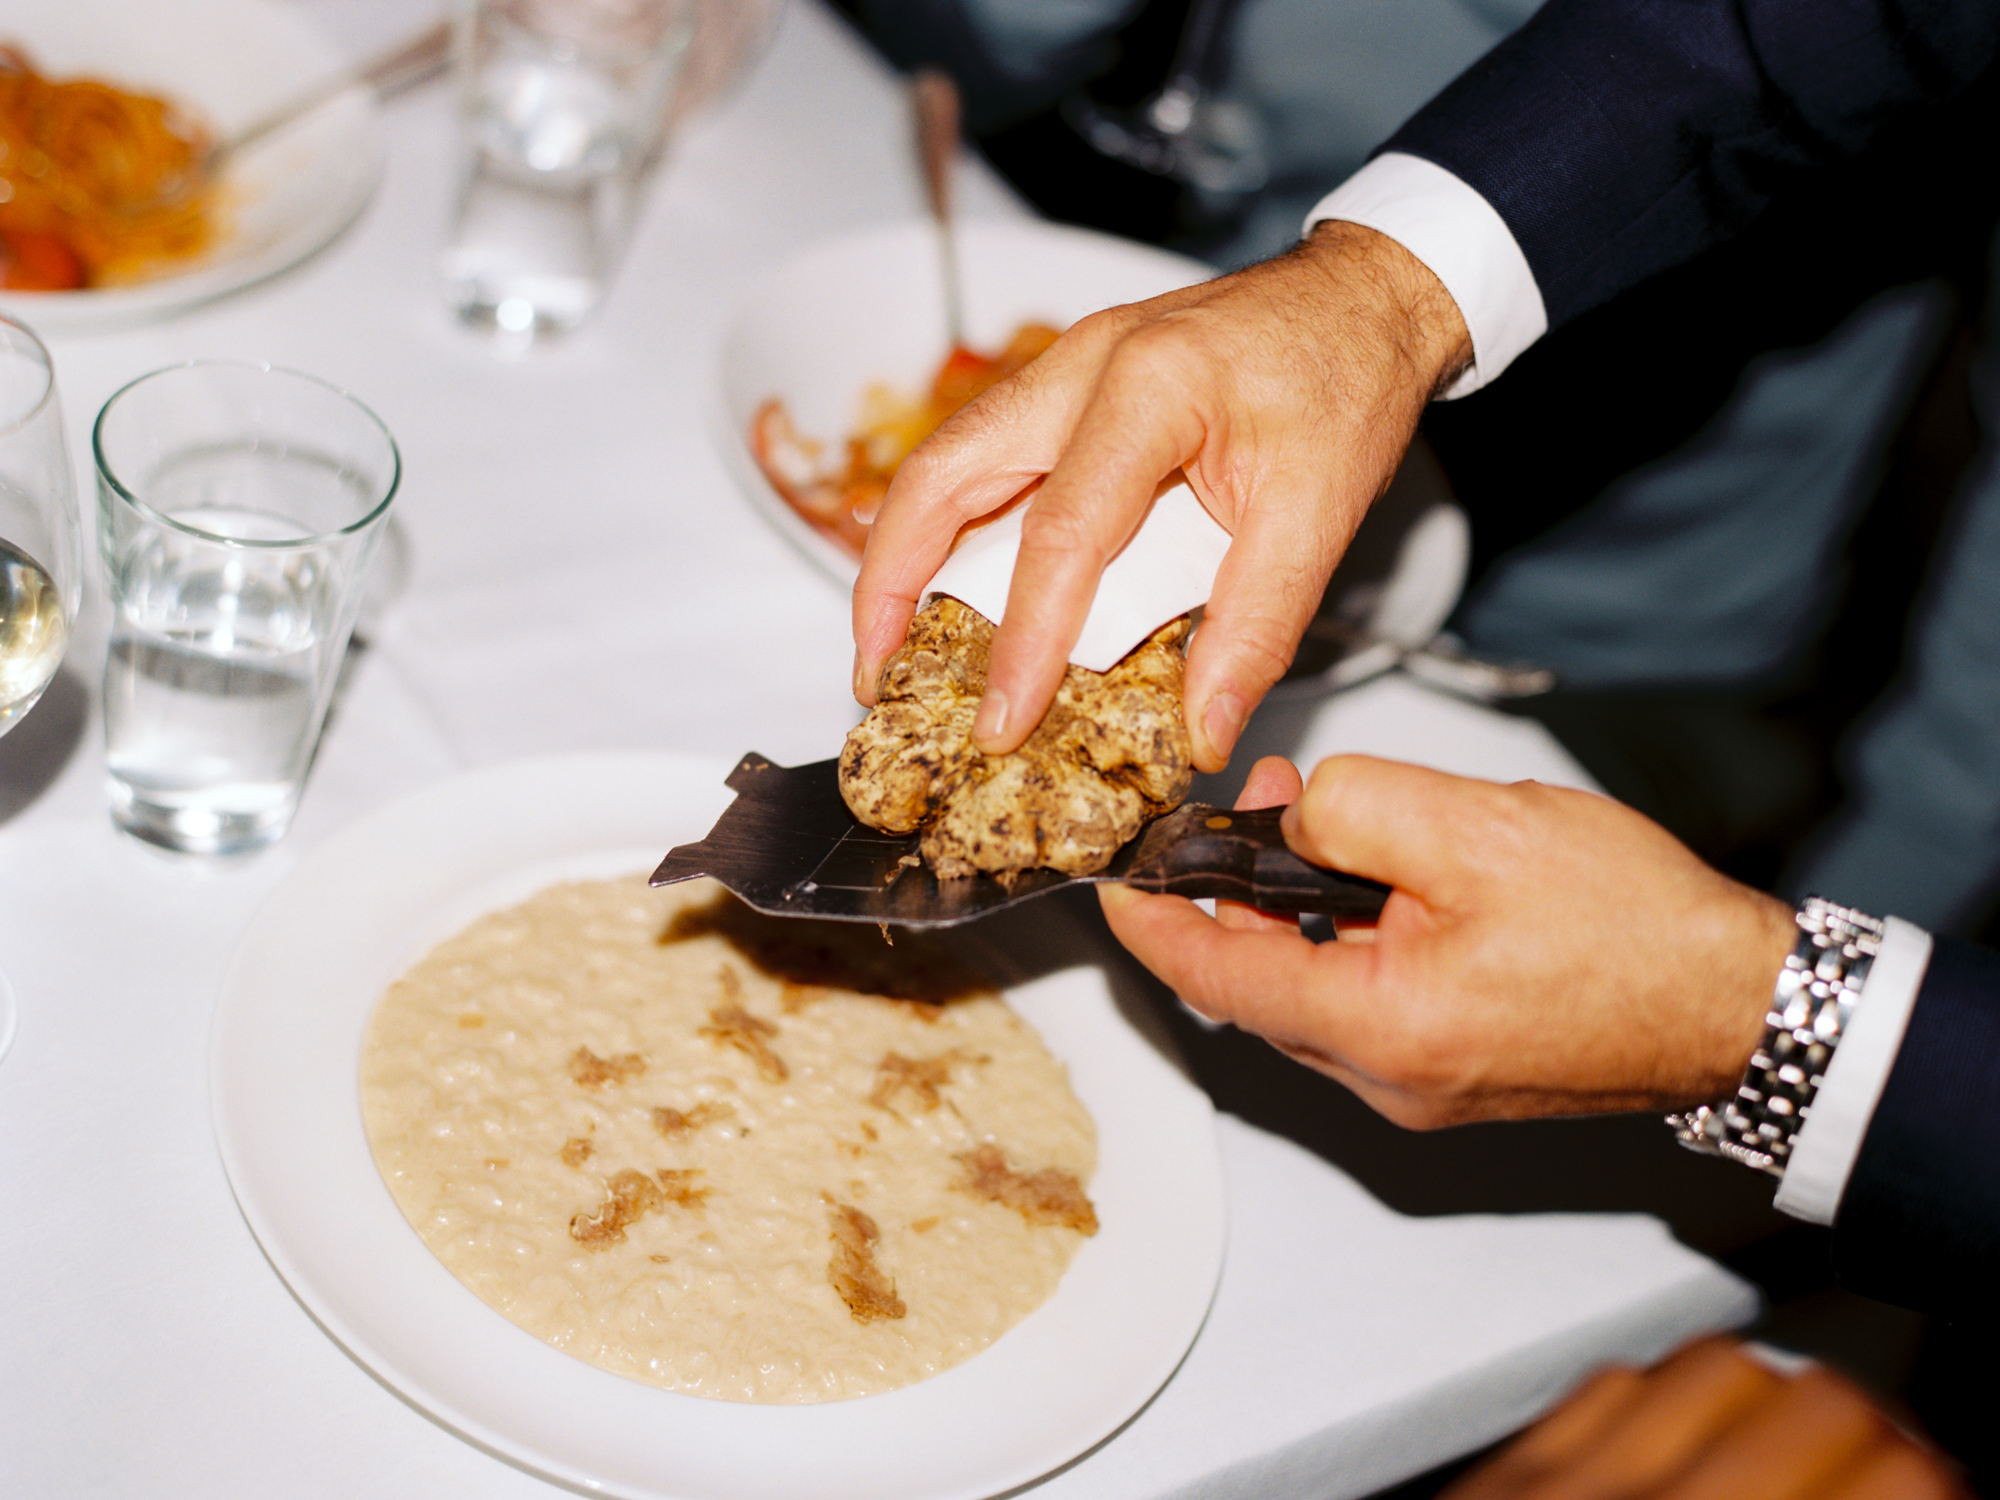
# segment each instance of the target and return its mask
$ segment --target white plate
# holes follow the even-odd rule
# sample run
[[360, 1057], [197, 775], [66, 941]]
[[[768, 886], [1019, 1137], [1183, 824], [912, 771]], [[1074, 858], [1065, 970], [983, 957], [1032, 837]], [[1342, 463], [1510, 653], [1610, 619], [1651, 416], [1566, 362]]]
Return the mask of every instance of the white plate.
[[[726, 335], [720, 359], [720, 410], [713, 418], [715, 444], [747, 497], [763, 516], [840, 587], [852, 586], [857, 562], [788, 507], [758, 468], [747, 441], [752, 418], [765, 399], [781, 398], [802, 435], [838, 444], [856, 426], [863, 389], [880, 381], [913, 393], [926, 389], [947, 348], [937, 240], [927, 221], [887, 226], [822, 243], [785, 263], [748, 296]], [[1036, 221], [966, 223], [958, 229], [969, 341], [983, 351], [1000, 348], [1023, 321], [1042, 321], [1061, 328], [1108, 306], [1149, 298], [1209, 278], [1209, 267], [1156, 248], [1094, 232]], [[1388, 644], [1374, 650], [1392, 665], [1397, 650], [1421, 647], [1435, 635], [1460, 595], [1470, 554], [1469, 530], [1435, 461], [1418, 459], [1374, 509], [1332, 584], [1323, 610]], [[1299, 686], [1321, 692], [1362, 678], [1333, 668]]]
[[454, 1280], [411, 1230], [376, 1172], [359, 1115], [357, 1072], [364, 1024], [387, 981], [449, 932], [558, 878], [645, 869], [671, 846], [703, 835], [728, 799], [723, 763], [655, 755], [594, 755], [517, 762], [457, 776], [376, 812], [316, 849], [280, 886], [252, 924], [226, 975], [212, 1034], [212, 1096], [221, 1157], [245, 1217], [273, 1265], [316, 1319], [352, 1356], [443, 1425], [538, 1472], [597, 1493], [656, 1500], [938, 1500], [996, 1495], [1050, 1472], [1112, 1434], [1168, 1380], [1199, 1330], [1219, 1276], [1225, 1226], [1219, 1153], [1209, 1103], [1127, 1025], [1095, 968], [1069, 968], [1011, 991], [1010, 999], [1065, 1062], [1099, 1129], [1100, 1167], [1089, 1188], [1102, 1220], [1048, 1303], [967, 1364], [899, 1392], [816, 1406], [745, 1406], [665, 1392], [592, 1368], [517, 1328]]
[[[226, 294], [285, 270], [332, 240], [364, 207], [381, 173], [384, 146], [378, 110], [371, 92], [356, 87], [230, 161], [224, 173], [224, 230], [214, 247], [170, 274], [132, 286], [70, 292], [0, 292], [0, 307], [45, 333], [64, 333], [140, 322]], [[260, 0], [29, 0], [9, 8], [0, 35], [23, 46], [39, 69], [53, 76], [92, 75], [119, 86], [167, 97], [189, 109], [223, 137], [345, 66], [347, 59], [291, 7]]]

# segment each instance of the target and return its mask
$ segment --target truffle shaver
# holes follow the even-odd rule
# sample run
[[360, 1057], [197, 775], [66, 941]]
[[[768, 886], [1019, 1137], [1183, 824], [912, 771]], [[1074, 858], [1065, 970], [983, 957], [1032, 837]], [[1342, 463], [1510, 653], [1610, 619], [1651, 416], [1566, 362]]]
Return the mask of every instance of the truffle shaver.
[[895, 836], [867, 827], [852, 816], [839, 793], [836, 759], [787, 768], [754, 753], [744, 756], [726, 780], [736, 797], [704, 840], [672, 849], [650, 879], [655, 887], [702, 876], [713, 877], [752, 907], [767, 914], [891, 924], [915, 928], [942, 927], [969, 921], [1076, 882], [1116, 881], [1148, 892], [1242, 900], [1267, 910], [1367, 920], [1377, 916], [1388, 894], [1386, 885], [1310, 865], [1289, 851], [1279, 830], [1279, 808], [1240, 812], [1189, 803], [1149, 824], [1097, 874], [1076, 877], [1041, 868], [1004, 881], [985, 874], [940, 882], [917, 857], [919, 834]]

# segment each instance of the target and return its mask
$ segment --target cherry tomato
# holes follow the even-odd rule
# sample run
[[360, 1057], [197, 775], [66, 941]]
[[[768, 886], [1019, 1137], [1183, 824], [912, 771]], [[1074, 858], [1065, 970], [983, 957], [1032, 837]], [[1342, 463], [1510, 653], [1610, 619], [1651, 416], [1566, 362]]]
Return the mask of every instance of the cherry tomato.
[[79, 289], [86, 283], [82, 264], [66, 243], [54, 236], [40, 233], [0, 229], [0, 285], [13, 290], [49, 291]]

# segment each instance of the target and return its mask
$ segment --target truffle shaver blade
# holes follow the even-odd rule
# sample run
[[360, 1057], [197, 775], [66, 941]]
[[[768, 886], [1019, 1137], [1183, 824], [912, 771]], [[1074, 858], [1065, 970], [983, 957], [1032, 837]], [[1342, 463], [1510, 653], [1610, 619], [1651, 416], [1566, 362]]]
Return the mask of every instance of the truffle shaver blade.
[[672, 849], [650, 879], [655, 887], [707, 875], [751, 906], [767, 914], [890, 924], [916, 928], [953, 926], [1079, 882], [1116, 881], [1150, 892], [1233, 899], [1268, 910], [1372, 921], [1387, 898], [1386, 885], [1310, 865], [1289, 851], [1279, 830], [1280, 808], [1233, 812], [1191, 803], [1151, 823], [1094, 876], [1069, 876], [1047, 869], [1028, 871], [1007, 882], [984, 874], [941, 882], [917, 858], [919, 835], [892, 836], [867, 827], [853, 817], [839, 794], [836, 759], [784, 768], [755, 753], [745, 755], [726, 780], [737, 797], [703, 840]]

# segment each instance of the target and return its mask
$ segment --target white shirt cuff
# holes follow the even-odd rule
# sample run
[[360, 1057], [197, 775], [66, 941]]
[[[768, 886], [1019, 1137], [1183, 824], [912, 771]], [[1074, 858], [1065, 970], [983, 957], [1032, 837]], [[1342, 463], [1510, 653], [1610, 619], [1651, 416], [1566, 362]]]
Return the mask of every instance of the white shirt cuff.
[[1326, 219], [1353, 222], [1375, 230], [1401, 243], [1439, 278], [1456, 302], [1470, 332], [1474, 361], [1442, 395], [1447, 399], [1462, 396], [1497, 378], [1509, 364], [1547, 331], [1546, 309], [1528, 262], [1504, 221], [1481, 195], [1446, 169], [1407, 153], [1387, 152], [1373, 159], [1312, 208], [1305, 221], [1304, 233]]
[[1798, 1132], [1774, 1204], [1780, 1211], [1809, 1222], [1831, 1224], [1897, 1053], [1932, 951], [1932, 936], [1907, 921], [1889, 917], [1884, 940], [1805, 1120]]

